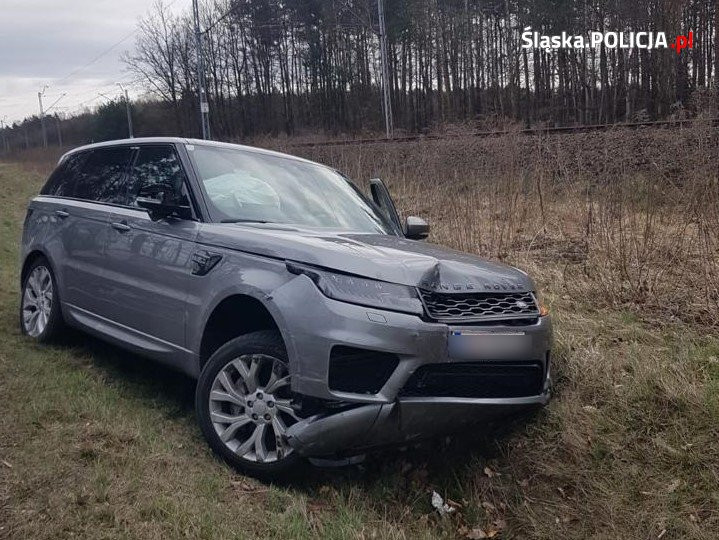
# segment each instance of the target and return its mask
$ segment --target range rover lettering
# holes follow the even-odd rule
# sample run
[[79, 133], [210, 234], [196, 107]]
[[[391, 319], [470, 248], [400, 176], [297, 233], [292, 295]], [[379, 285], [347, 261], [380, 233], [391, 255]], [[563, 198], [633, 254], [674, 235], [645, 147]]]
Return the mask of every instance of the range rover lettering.
[[551, 390], [551, 323], [531, 279], [520, 270], [425, 242], [429, 225], [417, 216], [401, 221], [385, 184], [372, 179], [368, 196], [338, 171], [303, 159], [239, 145], [175, 138], [150, 138], [108, 142], [81, 147], [65, 154], [41, 191], [29, 204], [22, 238], [21, 331], [42, 343], [58, 336], [67, 324], [198, 378], [195, 403], [200, 429], [212, 449], [237, 468], [266, 478], [288, 473], [304, 458], [333, 458], [356, 455], [387, 445], [403, 444], [458, 430], [492, 417], [546, 404]]

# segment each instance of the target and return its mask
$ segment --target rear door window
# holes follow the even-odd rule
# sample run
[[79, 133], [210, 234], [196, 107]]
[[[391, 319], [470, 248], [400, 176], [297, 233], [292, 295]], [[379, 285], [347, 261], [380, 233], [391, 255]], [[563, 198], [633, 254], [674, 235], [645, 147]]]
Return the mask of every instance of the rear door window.
[[126, 204], [126, 174], [132, 152], [131, 147], [109, 147], [92, 150], [84, 163], [75, 188], [73, 197], [88, 200], [116, 204]]
[[153, 199], [166, 204], [190, 205], [185, 182], [186, 177], [177, 154], [172, 146], [142, 146], [131, 169], [128, 192], [129, 204], [137, 207], [137, 198], [146, 198]]
[[41, 191], [41, 195], [46, 195], [63, 197], [72, 197], [77, 179], [84, 160], [87, 156], [86, 152], [74, 154], [65, 159], [55, 170], [51, 175]]

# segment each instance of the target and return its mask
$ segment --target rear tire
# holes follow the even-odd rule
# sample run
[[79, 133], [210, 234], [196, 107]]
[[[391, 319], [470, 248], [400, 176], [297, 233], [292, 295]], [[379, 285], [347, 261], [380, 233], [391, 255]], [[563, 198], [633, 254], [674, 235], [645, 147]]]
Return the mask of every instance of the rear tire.
[[56, 279], [49, 261], [44, 257], [39, 257], [32, 262], [26, 273], [21, 290], [20, 313], [20, 326], [23, 334], [33, 338], [38, 342], [45, 343], [52, 341], [59, 337], [65, 328], [65, 324], [61, 312], [59, 292]]
[[287, 368], [288, 358], [281, 336], [275, 331], [257, 331], [231, 340], [215, 352], [204, 366], [197, 385], [195, 401], [196, 413], [201, 431], [213, 451], [238, 470], [263, 479], [278, 480], [298, 471], [303, 460], [284, 440], [283, 434], [287, 427], [300, 419], [291, 407], [292, 398]]

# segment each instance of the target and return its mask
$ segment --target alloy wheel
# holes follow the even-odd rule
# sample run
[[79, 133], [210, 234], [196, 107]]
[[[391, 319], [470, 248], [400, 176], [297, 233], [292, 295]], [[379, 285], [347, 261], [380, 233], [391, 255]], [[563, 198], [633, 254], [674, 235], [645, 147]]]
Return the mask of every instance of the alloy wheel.
[[210, 420], [221, 441], [240, 458], [253, 462], [268, 463], [278, 461], [290, 455], [293, 450], [285, 441], [286, 429], [300, 419], [291, 405], [290, 378], [286, 365], [277, 358], [262, 354], [250, 354], [241, 356], [227, 363], [216, 375], [212, 385], [209, 400]]
[[46, 328], [49, 321], [52, 309], [53, 295], [53, 284], [51, 275], [48, 269], [44, 266], [38, 266], [33, 269], [26, 282], [22, 302], [22, 315], [23, 327], [27, 334], [33, 337], [37, 337], [43, 333]]

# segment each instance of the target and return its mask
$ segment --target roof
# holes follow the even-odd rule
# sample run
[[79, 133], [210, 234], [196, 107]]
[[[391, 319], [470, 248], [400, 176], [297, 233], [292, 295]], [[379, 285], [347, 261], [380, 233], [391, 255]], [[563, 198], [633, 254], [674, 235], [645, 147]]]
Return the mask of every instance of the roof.
[[62, 155], [59, 161], [61, 162], [67, 157], [77, 152], [97, 148], [125, 145], [152, 144], [180, 144], [204, 146], [211, 146], [221, 148], [235, 149], [239, 150], [295, 160], [318, 166], [326, 167], [328, 166], [318, 163], [296, 156], [266, 149], [244, 145], [231, 143], [199, 139], [176, 137], [141, 137], [139, 138], [132, 138], [113, 140], [90, 144], [78, 147], [71, 150]]

